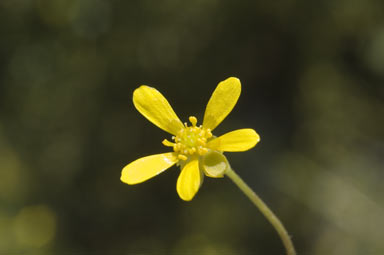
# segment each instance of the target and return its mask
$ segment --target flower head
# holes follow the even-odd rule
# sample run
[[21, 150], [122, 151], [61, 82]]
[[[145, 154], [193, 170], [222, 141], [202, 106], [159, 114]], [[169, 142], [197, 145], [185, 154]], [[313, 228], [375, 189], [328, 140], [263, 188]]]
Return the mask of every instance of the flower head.
[[135, 184], [143, 182], [161, 173], [175, 164], [179, 165], [181, 169], [177, 182], [177, 191], [181, 199], [188, 201], [192, 199], [199, 189], [202, 183], [204, 175], [215, 178], [223, 177], [229, 164], [222, 152], [228, 152], [245, 151], [255, 146], [259, 140], [258, 134], [252, 129], [241, 129], [230, 132], [216, 138], [212, 132], [224, 119], [231, 111], [235, 105], [240, 95], [241, 89], [241, 85], [239, 79], [232, 77], [219, 83], [212, 95], [208, 103], [206, 108], [202, 125], [197, 125], [197, 119], [193, 116], [189, 117], [190, 126], [186, 123], [182, 123], [168, 102], [162, 94], [154, 88], [143, 85], [136, 89], [133, 94], [133, 102], [137, 110], [150, 121], [157, 126], [167, 132], [173, 135], [171, 141], [164, 139], [162, 143], [166, 146], [172, 148], [172, 152], [153, 155], [141, 158], [134, 161], [123, 168], [121, 178], [122, 181], [128, 184]]

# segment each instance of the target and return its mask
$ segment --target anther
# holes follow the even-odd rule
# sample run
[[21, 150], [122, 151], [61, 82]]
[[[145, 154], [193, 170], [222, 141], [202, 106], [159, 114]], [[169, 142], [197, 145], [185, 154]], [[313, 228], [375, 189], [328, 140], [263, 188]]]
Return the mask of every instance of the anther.
[[182, 154], [179, 154], [178, 157], [180, 160], [184, 160], [184, 161], [188, 159], [188, 157]]
[[204, 140], [206, 139], [202, 138], [198, 138], [197, 141], [199, 145], [205, 145], [205, 141]]
[[189, 120], [191, 123], [193, 127], [195, 127], [197, 123], [197, 118], [193, 116], [191, 116], [190, 115]]
[[175, 144], [171, 142], [166, 139], [165, 138], [162, 142], [162, 144], [168, 147], [174, 147]]
[[207, 153], [209, 151], [207, 149], [200, 146], [198, 148], [198, 153], [199, 155], [203, 155]]

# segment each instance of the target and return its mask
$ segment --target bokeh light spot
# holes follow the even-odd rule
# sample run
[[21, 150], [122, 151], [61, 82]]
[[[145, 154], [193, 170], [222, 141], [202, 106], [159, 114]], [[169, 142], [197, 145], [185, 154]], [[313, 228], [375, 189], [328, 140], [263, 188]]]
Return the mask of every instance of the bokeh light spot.
[[52, 241], [55, 235], [56, 229], [56, 218], [54, 212], [48, 207], [44, 205], [37, 205], [23, 208], [18, 214], [15, 219], [13, 227], [14, 233], [18, 242], [22, 245], [36, 248], [41, 247], [47, 244]]

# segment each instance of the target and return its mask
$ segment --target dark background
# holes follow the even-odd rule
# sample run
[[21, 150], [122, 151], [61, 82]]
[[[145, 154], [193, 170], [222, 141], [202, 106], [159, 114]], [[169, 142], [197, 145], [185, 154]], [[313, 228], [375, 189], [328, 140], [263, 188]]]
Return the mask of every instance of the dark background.
[[384, 195], [383, 175], [384, 152], [384, 2], [380, 0], [336, 0], [314, 1], [303, 0], [273, 1], [166, 0], [162, 1], [82, 0], [0, 0], [0, 254], [72, 255], [123, 254], [284, 254], [283, 246], [273, 228], [229, 179], [207, 179], [192, 203], [180, 200], [176, 192], [176, 181], [180, 170], [175, 167], [155, 178], [137, 186], [129, 186], [120, 182], [121, 168], [139, 157], [168, 151], [160, 142], [170, 136], [150, 123], [135, 110], [132, 103], [132, 91], [143, 83], [155, 87], [165, 95], [183, 121], [193, 114], [201, 122], [207, 101], [218, 83], [232, 75], [242, 80], [242, 95], [234, 110], [215, 131], [216, 136], [238, 128], [253, 128], [260, 134], [261, 142], [252, 150], [242, 153], [227, 153], [232, 166], [278, 215], [292, 236], [299, 254], [324, 255], [384, 254]]

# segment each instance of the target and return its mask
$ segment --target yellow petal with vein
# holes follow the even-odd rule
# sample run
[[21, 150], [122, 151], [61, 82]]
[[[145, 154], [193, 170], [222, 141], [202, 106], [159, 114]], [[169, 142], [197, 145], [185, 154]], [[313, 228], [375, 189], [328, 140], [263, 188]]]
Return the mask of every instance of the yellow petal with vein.
[[240, 129], [233, 131], [225, 134], [208, 142], [207, 145], [210, 149], [221, 151], [234, 152], [245, 151], [250, 149], [256, 145], [260, 140], [259, 135], [252, 129]]
[[196, 159], [187, 163], [182, 170], [178, 178], [177, 183], [177, 191], [181, 199], [188, 201], [192, 200], [192, 199], [199, 189], [200, 186], [202, 182], [202, 176], [199, 167], [199, 163], [197, 159]]
[[134, 91], [133, 96], [133, 102], [137, 110], [150, 121], [157, 126], [162, 129], [174, 135], [176, 135], [178, 131], [184, 127], [182, 123], [166, 99], [159, 91], [154, 88], [148, 86], [142, 85]]
[[241, 84], [239, 78], [231, 77], [219, 83], [217, 87], [213, 93], [207, 105], [205, 112], [203, 123], [203, 127], [208, 128], [212, 130], [218, 126], [232, 110], [236, 103], [240, 95], [241, 91]]
[[178, 160], [174, 153], [164, 153], [162, 154], [158, 154], [144, 157], [136, 160], [132, 162], [123, 168], [121, 176], [121, 181], [128, 184], [135, 184], [143, 182], [161, 173], [176, 163]]

